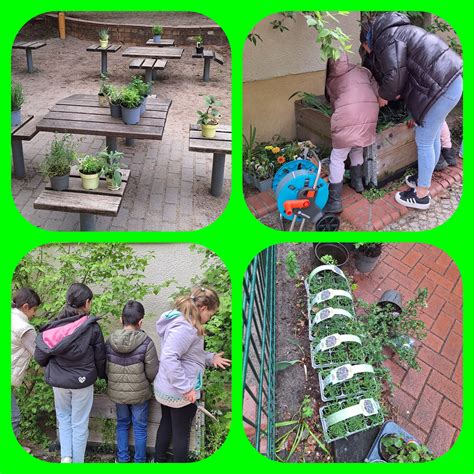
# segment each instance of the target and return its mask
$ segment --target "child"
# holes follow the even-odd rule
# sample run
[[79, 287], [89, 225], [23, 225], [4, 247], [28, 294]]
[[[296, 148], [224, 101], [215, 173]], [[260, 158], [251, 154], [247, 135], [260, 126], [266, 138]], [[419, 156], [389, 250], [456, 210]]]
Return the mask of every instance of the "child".
[[117, 427], [117, 463], [130, 463], [129, 443], [129, 427], [132, 422], [134, 432], [135, 446], [134, 463], [146, 463], [148, 411], [149, 400], [152, 396], [151, 384], [158, 372], [158, 357], [154, 343], [150, 338], [141, 328], [145, 312], [142, 304], [136, 301], [128, 301], [122, 312], [122, 328], [113, 332], [107, 342], [107, 362], [108, 394], [111, 400], [116, 403]]
[[226, 369], [230, 365], [231, 361], [222, 357], [222, 353], [213, 353], [204, 351], [204, 326], [219, 309], [219, 297], [213, 289], [195, 288], [190, 295], [182, 297], [175, 302], [175, 309], [163, 314], [157, 322], [157, 330], [161, 340], [161, 351], [159, 372], [154, 382], [155, 397], [161, 404], [162, 416], [156, 439], [155, 462], [167, 462], [166, 454], [171, 442], [173, 447], [173, 462], [187, 462], [191, 425], [197, 409], [195, 402], [200, 396], [205, 365]]
[[342, 213], [342, 195], [344, 168], [344, 163], [349, 155], [351, 162], [351, 186], [359, 193], [364, 190], [362, 178], [363, 148], [374, 143], [376, 138], [376, 128], [379, 110], [376, 82], [369, 70], [350, 63], [347, 55], [343, 53], [338, 60], [329, 60], [327, 66], [326, 89], [326, 96], [330, 102], [333, 110], [331, 118], [331, 139], [333, 148], [330, 156], [329, 199], [324, 211], [330, 213]]
[[36, 332], [34, 328], [29, 322], [35, 315], [37, 309], [41, 302], [40, 298], [36, 292], [29, 288], [22, 288], [17, 290], [12, 300], [11, 323], [11, 413], [13, 429], [16, 436], [18, 436], [21, 417], [16, 399], [14, 393], [14, 387], [19, 387], [22, 383], [31, 359], [34, 356]]
[[35, 359], [41, 366], [46, 367], [45, 381], [53, 387], [56, 415], [58, 424], [62, 463], [83, 463], [88, 436], [89, 415], [92, 407], [93, 400], [94, 384], [97, 378], [105, 378], [106, 349], [101, 329], [97, 322], [99, 318], [90, 316], [93, 293], [85, 284], [73, 283], [66, 293], [66, 304], [56, 319], [42, 328], [36, 339]]

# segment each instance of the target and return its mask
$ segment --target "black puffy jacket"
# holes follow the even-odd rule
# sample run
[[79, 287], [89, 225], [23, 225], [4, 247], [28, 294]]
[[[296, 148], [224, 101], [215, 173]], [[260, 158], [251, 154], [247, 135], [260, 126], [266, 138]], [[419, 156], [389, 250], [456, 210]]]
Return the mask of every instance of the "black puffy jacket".
[[97, 378], [105, 378], [106, 354], [106, 348], [101, 329], [97, 322], [99, 318], [84, 315], [75, 316], [56, 320], [42, 328], [36, 339], [36, 347], [34, 356], [39, 365], [46, 367], [45, 374], [45, 382], [54, 387], [72, 389], [83, 388], [94, 384]]
[[378, 16], [374, 21], [372, 28], [372, 44], [377, 68], [380, 72], [382, 77], [379, 87], [379, 96], [387, 100], [393, 100], [400, 94], [413, 118], [418, 124], [422, 124], [426, 114], [440, 96], [462, 72], [462, 59], [439, 37], [411, 24], [407, 16], [397, 12], [389, 12]]

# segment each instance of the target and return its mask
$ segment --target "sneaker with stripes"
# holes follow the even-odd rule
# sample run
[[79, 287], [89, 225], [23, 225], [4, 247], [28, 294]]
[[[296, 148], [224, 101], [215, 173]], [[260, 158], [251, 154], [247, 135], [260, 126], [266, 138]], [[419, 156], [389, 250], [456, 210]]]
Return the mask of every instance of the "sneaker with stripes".
[[415, 174], [406, 176], [405, 179], [405, 183], [411, 188], [416, 189], [417, 183], [418, 175], [417, 173]]
[[396, 193], [395, 198], [396, 202], [404, 206], [421, 210], [427, 210], [430, 206], [431, 198], [429, 194], [423, 198], [419, 198], [416, 194], [415, 189], [408, 189], [410, 190]]

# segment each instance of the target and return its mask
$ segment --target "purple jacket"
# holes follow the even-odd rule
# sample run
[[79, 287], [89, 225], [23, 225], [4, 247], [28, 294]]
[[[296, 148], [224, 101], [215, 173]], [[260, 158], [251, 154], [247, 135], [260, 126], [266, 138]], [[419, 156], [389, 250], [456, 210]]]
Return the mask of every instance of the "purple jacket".
[[165, 395], [175, 397], [180, 397], [194, 388], [199, 399], [205, 367], [211, 365], [215, 353], [204, 351], [204, 338], [198, 335], [197, 331], [184, 317], [178, 310], [172, 310], [161, 315], [156, 324], [158, 334], [161, 339], [161, 347], [159, 371], [154, 381], [154, 389], [156, 396]]

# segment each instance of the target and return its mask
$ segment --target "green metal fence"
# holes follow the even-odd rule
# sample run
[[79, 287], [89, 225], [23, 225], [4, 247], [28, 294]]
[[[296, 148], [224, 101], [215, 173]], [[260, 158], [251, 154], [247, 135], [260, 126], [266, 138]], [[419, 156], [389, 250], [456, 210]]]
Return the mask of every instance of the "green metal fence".
[[244, 406], [244, 423], [247, 435], [257, 451], [271, 459], [275, 459], [275, 397], [276, 375], [276, 352], [275, 348], [276, 334], [275, 312], [276, 304], [276, 247], [270, 247], [257, 255], [250, 264], [245, 275], [243, 290], [243, 394]]

